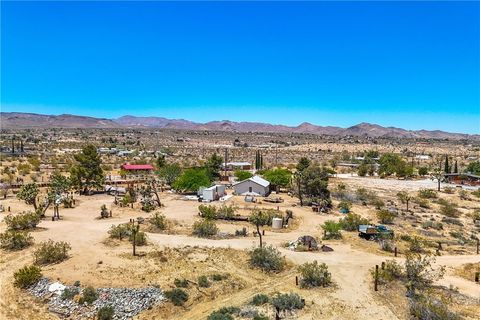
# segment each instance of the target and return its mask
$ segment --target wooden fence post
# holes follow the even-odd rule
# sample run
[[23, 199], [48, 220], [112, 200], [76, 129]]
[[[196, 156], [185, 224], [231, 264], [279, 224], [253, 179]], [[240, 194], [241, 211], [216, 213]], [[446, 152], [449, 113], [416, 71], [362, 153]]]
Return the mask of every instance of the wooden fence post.
[[394, 250], [394, 256], [397, 257], [397, 247], [395, 247]]
[[375, 267], [375, 274], [374, 287], [374, 291], [378, 291], [378, 271], [379, 267], [377, 264]]
[[298, 281], [298, 276], [295, 277], [296, 286], [298, 286], [299, 282]]
[[480, 276], [480, 272], [476, 272], [475, 275], [475, 282], [477, 282], [477, 284], [480, 280], [479, 281]]

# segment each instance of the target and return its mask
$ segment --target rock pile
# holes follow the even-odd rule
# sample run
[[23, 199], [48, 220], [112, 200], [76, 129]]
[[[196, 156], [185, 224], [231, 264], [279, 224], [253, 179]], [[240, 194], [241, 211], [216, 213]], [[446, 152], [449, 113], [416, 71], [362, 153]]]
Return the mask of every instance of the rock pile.
[[62, 291], [58, 289], [63, 287], [61, 284], [53, 282], [46, 278], [42, 278], [39, 282], [28, 289], [29, 293], [48, 302], [49, 307], [49, 311], [55, 313], [61, 317], [73, 319], [81, 319], [94, 318], [99, 309], [108, 306], [112, 306], [114, 310], [114, 319], [123, 320], [130, 319], [141, 312], [165, 300], [164, 296], [161, 290], [157, 287], [137, 288], [101, 288], [97, 289], [98, 298], [90, 305], [78, 303], [78, 297], [62, 297], [62, 293], [66, 290], [73, 292], [81, 292], [81, 288], [74, 286], [65, 286]]

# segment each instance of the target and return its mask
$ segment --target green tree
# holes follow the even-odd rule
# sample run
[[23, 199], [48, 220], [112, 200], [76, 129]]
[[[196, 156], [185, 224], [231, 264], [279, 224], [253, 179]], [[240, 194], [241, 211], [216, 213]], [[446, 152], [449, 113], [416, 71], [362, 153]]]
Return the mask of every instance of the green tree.
[[400, 173], [401, 176], [406, 176], [409, 172], [410, 169], [408, 168], [406, 163], [399, 155], [391, 153], [386, 153], [380, 157], [379, 162], [379, 175], [387, 176], [391, 176], [391, 175]]
[[161, 154], [157, 157], [156, 161], [156, 165], [158, 170], [159, 170], [165, 166], [166, 164], [166, 160], [164, 155], [162, 154]]
[[182, 171], [179, 165], [174, 163], [175, 164], [167, 164], [160, 168], [157, 173], [158, 175], [166, 184], [171, 186], [181, 174]]
[[280, 168], [275, 169], [267, 170], [263, 173], [263, 177], [271, 183], [272, 185], [286, 187], [290, 182], [292, 174], [289, 170]]
[[418, 173], [420, 176], [424, 176], [428, 174], [428, 168], [426, 167], [422, 167], [418, 168]]
[[476, 161], [469, 163], [465, 171], [476, 175], [480, 175], [480, 161]]
[[188, 192], [193, 192], [197, 191], [201, 187], [206, 187], [210, 185], [210, 180], [208, 175], [205, 169], [198, 169], [191, 168], [193, 169], [188, 169], [183, 172], [173, 184], [173, 187], [177, 190]]
[[317, 202], [322, 208], [327, 209], [331, 208], [332, 206], [330, 195], [328, 188], [328, 181], [330, 173], [327, 168], [314, 165], [312, 165], [307, 168], [301, 173], [300, 184], [300, 192], [312, 202]]
[[208, 158], [205, 164], [205, 168], [209, 178], [211, 182], [212, 181], [218, 180], [220, 177], [220, 172], [221, 166], [223, 162], [223, 158], [215, 153], [209, 158]]
[[240, 170], [236, 170], [234, 173], [235, 178], [236, 177], [238, 181], [242, 181], [247, 179], [253, 176], [249, 171]]
[[445, 157], [444, 169], [444, 173], [448, 173], [446, 174], [450, 173], [449, 158], [447, 154]]
[[342, 228], [342, 223], [340, 222], [336, 222], [332, 220], [328, 220], [322, 225], [321, 226], [324, 231], [324, 239], [338, 239], [342, 238], [341, 232], [340, 231]]
[[303, 171], [311, 165], [311, 160], [305, 157], [301, 157], [299, 161], [296, 166], [297, 171], [301, 172]]
[[29, 205], [33, 205], [34, 209], [37, 210], [37, 197], [39, 193], [39, 189], [37, 185], [34, 183], [30, 183], [22, 186], [17, 194], [17, 198], [21, 200], [25, 201], [25, 203]]
[[101, 159], [94, 145], [88, 145], [83, 148], [81, 153], [74, 155], [74, 158], [76, 162], [70, 169], [70, 178], [73, 186], [74, 186], [83, 194], [87, 194], [91, 188], [101, 188], [104, 180], [104, 174], [101, 165]]

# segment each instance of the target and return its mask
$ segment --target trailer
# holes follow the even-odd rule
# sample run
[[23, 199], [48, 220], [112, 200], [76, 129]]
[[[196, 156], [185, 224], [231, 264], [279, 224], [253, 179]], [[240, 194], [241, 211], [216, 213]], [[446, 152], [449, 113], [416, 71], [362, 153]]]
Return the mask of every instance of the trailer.
[[381, 238], [389, 238], [389, 239], [393, 238], [394, 234], [393, 230], [389, 229], [388, 227], [381, 225], [359, 225], [358, 229], [359, 235], [359, 237], [363, 238], [367, 240], [377, 240]]

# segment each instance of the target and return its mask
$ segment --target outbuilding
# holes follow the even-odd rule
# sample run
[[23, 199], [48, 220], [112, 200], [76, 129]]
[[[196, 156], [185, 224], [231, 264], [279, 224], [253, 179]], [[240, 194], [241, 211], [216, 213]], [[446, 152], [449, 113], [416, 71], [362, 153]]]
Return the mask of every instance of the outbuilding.
[[233, 184], [233, 188], [236, 195], [251, 195], [264, 196], [268, 196], [270, 192], [270, 182], [264, 179], [259, 176], [254, 176], [247, 179]]
[[226, 195], [225, 189], [225, 185], [215, 185], [208, 188], [200, 189], [198, 194], [202, 197], [204, 201], [215, 201]]

